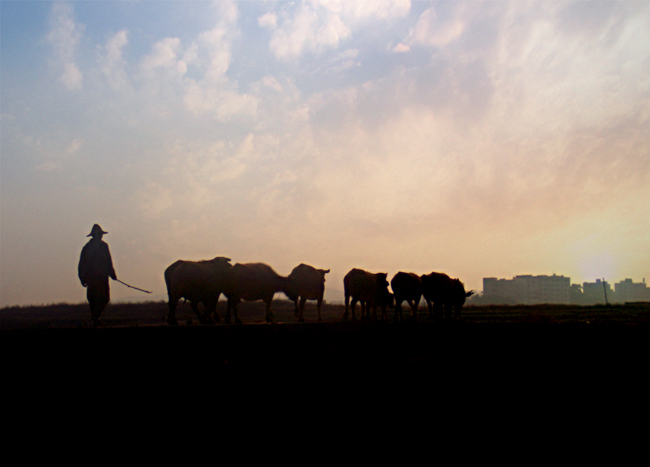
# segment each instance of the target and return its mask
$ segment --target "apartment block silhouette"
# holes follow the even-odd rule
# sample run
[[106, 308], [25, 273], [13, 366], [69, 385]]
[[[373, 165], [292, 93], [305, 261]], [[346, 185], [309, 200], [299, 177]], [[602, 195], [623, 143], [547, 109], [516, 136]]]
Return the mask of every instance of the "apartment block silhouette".
[[626, 279], [615, 284], [613, 289], [609, 282], [599, 279], [594, 282], [585, 282], [581, 285], [577, 284], [572, 284], [569, 277], [555, 275], [544, 275], [537, 276], [529, 275], [520, 275], [510, 279], [501, 279], [490, 277], [483, 279], [483, 295], [474, 302], [484, 304], [523, 304], [527, 305], [544, 304], [577, 304], [588, 305], [645, 301], [650, 301], [650, 290], [645, 283], [645, 279], [640, 283], [634, 283], [632, 279]]

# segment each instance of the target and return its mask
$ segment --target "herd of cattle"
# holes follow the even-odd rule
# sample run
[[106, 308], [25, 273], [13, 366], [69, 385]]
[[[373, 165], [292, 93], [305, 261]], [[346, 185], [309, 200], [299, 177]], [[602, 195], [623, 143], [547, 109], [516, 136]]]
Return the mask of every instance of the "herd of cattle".
[[[305, 301], [317, 300], [318, 321], [322, 321], [321, 310], [325, 285], [325, 275], [330, 271], [302, 264], [293, 269], [290, 275], [286, 277], [279, 275], [268, 265], [261, 263], [243, 263], [230, 264], [230, 258], [217, 257], [211, 260], [199, 261], [179, 260], [168, 267], [164, 274], [169, 300], [168, 324], [177, 326], [176, 311], [178, 301], [182, 298], [189, 301], [201, 324], [211, 324], [221, 319], [215, 308], [222, 293], [227, 297], [226, 323], [230, 323], [232, 311], [235, 316], [235, 322], [239, 324], [238, 310], [242, 300], [249, 301], [263, 300], [266, 305], [266, 322], [273, 322], [272, 299], [276, 293], [283, 292], [295, 305], [295, 311], [298, 321], [304, 321]], [[398, 272], [390, 282], [393, 293], [389, 293], [386, 273], [372, 273], [354, 268], [344, 278], [345, 308], [343, 319], [348, 319], [350, 307], [354, 321], [356, 303], [361, 302], [361, 319], [369, 319], [372, 308], [372, 317], [376, 317], [377, 308], [381, 309], [382, 319], [386, 319], [386, 308], [395, 306], [395, 320], [402, 319], [401, 304], [405, 300], [411, 307], [410, 317], [415, 320], [418, 304], [423, 295], [427, 303], [430, 318], [440, 319], [444, 317], [460, 319], [461, 310], [466, 298], [472, 295], [474, 291], [466, 292], [460, 279], [452, 279], [445, 274], [434, 272], [420, 276], [413, 273]], [[199, 311], [199, 303], [203, 303], [203, 311]]]

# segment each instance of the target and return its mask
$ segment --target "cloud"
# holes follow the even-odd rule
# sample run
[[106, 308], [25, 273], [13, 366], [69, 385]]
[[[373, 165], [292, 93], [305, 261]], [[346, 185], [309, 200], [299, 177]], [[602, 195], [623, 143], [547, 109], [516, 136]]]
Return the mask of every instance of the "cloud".
[[262, 80], [262, 84], [266, 87], [271, 89], [277, 92], [281, 92], [284, 90], [283, 89], [280, 83], [274, 77], [270, 76], [265, 76]]
[[65, 85], [68, 90], [73, 90], [82, 89], [83, 77], [76, 64], [71, 62], [69, 62], [64, 64], [64, 71], [60, 78], [61, 82]]
[[301, 55], [306, 50], [319, 51], [326, 47], [337, 47], [340, 41], [350, 37], [351, 31], [342, 21], [338, 15], [330, 14], [325, 10], [317, 10], [302, 4], [294, 16], [284, 21], [281, 27], [274, 32], [269, 45], [271, 51], [278, 59], [287, 59]]
[[405, 42], [411, 45], [419, 45], [439, 47], [444, 47], [458, 39], [464, 33], [466, 26], [466, 21], [463, 17], [464, 9], [459, 7], [454, 13], [453, 17], [445, 21], [440, 20], [435, 8], [431, 7], [424, 11], [420, 16], [415, 26], [410, 30], [409, 35]]
[[362, 1], [354, 2], [335, 0], [325, 0], [321, 3], [325, 5], [331, 5], [332, 9], [340, 9], [345, 17], [358, 19], [375, 18], [385, 20], [400, 17], [407, 15], [410, 10], [411, 4], [410, 0], [390, 0]]
[[122, 48], [128, 45], [128, 34], [126, 30], [123, 30], [110, 37], [103, 49], [100, 59], [100, 67], [102, 72], [113, 89], [118, 90], [125, 88], [129, 82], [127, 74], [125, 70], [125, 61], [122, 57]]
[[205, 75], [208, 79], [218, 79], [225, 75], [229, 68], [231, 57], [231, 40], [230, 35], [234, 33], [231, 29], [230, 24], [222, 23], [211, 30], [203, 33], [199, 37], [199, 42], [208, 55], [208, 66]]
[[277, 26], [277, 15], [274, 13], [269, 12], [259, 17], [258, 18], [258, 24], [263, 27], [267, 27], [271, 29], [275, 29]]
[[178, 54], [180, 47], [180, 39], [169, 37], [155, 43], [153, 47], [153, 51], [141, 60], [141, 68], [146, 73], [153, 72], [161, 68], [170, 68], [178, 71], [184, 74], [183, 66], [179, 65]]
[[[237, 81], [229, 79], [227, 75], [232, 57], [232, 41], [239, 33], [237, 26], [238, 13], [235, 3], [225, 3], [220, 8], [221, 14], [220, 19], [215, 27], [200, 34], [197, 41], [193, 46], [190, 57], [193, 63], [203, 63], [202, 70], [204, 75], [199, 79], [191, 79], [187, 80], [183, 102], [186, 108], [197, 116], [208, 114], [222, 122], [241, 119], [250, 119], [256, 115], [258, 102], [256, 96], [239, 92]], [[201, 61], [200, 56], [206, 57]]]
[[53, 4], [50, 16], [50, 30], [47, 36], [48, 41], [52, 47], [54, 52], [54, 56], [55, 66], [62, 70], [59, 80], [70, 90], [74, 90], [81, 89], [83, 81], [83, 76], [74, 60], [85, 26], [75, 23], [73, 10], [71, 5], [57, 2]]
[[179, 37], [168, 37], [156, 42], [149, 53], [140, 60], [140, 76], [143, 90], [151, 104], [160, 108], [159, 95], [164, 94], [167, 100], [165, 107], [161, 109], [161, 114], [169, 118], [182, 109], [169, 110], [178, 103], [197, 118], [208, 116], [221, 122], [247, 120], [255, 117], [257, 109], [257, 98], [251, 94], [239, 92], [239, 86], [237, 81], [228, 77], [232, 56], [232, 43], [239, 34], [237, 5], [232, 2], [215, 2], [218, 13], [216, 24], [210, 29], [202, 31], [188, 45], [184, 45]]
[[256, 115], [258, 101], [256, 97], [248, 94], [240, 94], [232, 83], [226, 80], [219, 80], [210, 82], [203, 81], [199, 82], [192, 82], [188, 87], [183, 100], [185, 107], [196, 115], [209, 114], [218, 120], [223, 122], [232, 120], [252, 118]]
[[[410, 36], [422, 45], [444, 48], [455, 44], [453, 51], [436, 54], [434, 60], [417, 68], [395, 70], [391, 76], [360, 85], [320, 93], [310, 99], [315, 145], [331, 155], [331, 160], [318, 169], [319, 186], [330, 186], [323, 211], [333, 218], [352, 220], [369, 233], [383, 231], [403, 235], [397, 226], [418, 225], [418, 233], [449, 227], [520, 233], [522, 238], [549, 231], [595, 211], [601, 201], [617, 203], [643, 191], [650, 175], [650, 162], [647, 158], [648, 80], [633, 82], [632, 77], [643, 76], [642, 65], [648, 61], [648, 52], [637, 54], [636, 44], [648, 41], [648, 31], [631, 15], [617, 36], [585, 41], [583, 35], [559, 41], [552, 21], [554, 10], [538, 17], [517, 7], [500, 13], [497, 32], [484, 28], [484, 41], [469, 40], [476, 28], [461, 33], [427, 34]], [[456, 12], [446, 13], [452, 25], [460, 18], [469, 25], [491, 18]], [[429, 19], [444, 32], [446, 23], [429, 11]], [[522, 15], [532, 15], [522, 23]]]
[[352, 29], [361, 25], [365, 22], [375, 20], [385, 21], [406, 15], [410, 9], [410, 1], [342, 2], [335, 0], [322, 0], [306, 3], [302, 3], [294, 10], [285, 9], [281, 14], [281, 24], [278, 28], [278, 15], [269, 12], [258, 19], [260, 26], [271, 27], [274, 31], [269, 44], [269, 48], [276, 58], [283, 60], [293, 59], [307, 52], [320, 53], [327, 49], [336, 48], [343, 42], [352, 38]]
[[409, 46], [402, 43], [398, 43], [393, 49], [394, 52], [407, 52], [411, 49], [410, 48]]
[[65, 150], [66, 155], [72, 155], [78, 152], [80, 148], [81, 148], [83, 144], [83, 140], [79, 138], [75, 139], [69, 144]]

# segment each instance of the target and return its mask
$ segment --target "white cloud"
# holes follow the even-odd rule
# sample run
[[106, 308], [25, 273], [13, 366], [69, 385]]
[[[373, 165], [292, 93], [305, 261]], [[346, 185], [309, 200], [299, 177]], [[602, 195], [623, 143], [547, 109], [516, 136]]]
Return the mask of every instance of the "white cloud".
[[182, 61], [187, 65], [192, 65], [198, 62], [198, 45], [195, 41], [187, 49], [183, 55]]
[[69, 90], [76, 90], [82, 88], [83, 76], [74, 59], [80, 41], [83, 34], [84, 27], [75, 23], [73, 10], [71, 5], [57, 2], [53, 5], [50, 18], [50, 30], [47, 36], [48, 41], [54, 49], [54, 57], [57, 67], [64, 68], [59, 79]]
[[406, 15], [410, 10], [411, 3], [410, 0], [384, 0], [362, 1], [330, 0], [316, 0], [313, 3], [335, 14], [343, 16], [348, 21], [371, 18], [375, 19], [387, 19], [399, 17]]
[[123, 30], [110, 37], [106, 44], [100, 61], [100, 67], [102, 72], [112, 87], [117, 90], [122, 89], [128, 85], [128, 78], [125, 69], [125, 61], [122, 57], [122, 48], [128, 44], [128, 35], [126, 30]]
[[259, 17], [258, 18], [258, 24], [263, 27], [267, 27], [273, 29], [277, 28], [277, 15], [274, 13], [269, 12]]
[[353, 28], [363, 25], [369, 21], [375, 20], [386, 21], [406, 15], [410, 10], [410, 0], [392, 1], [388, 0], [352, 2], [336, 0], [317, 0], [310, 2], [302, 3], [292, 11], [293, 4], [286, 8], [279, 17], [282, 21], [278, 28], [278, 16], [274, 13], [268, 13], [258, 18], [258, 24], [275, 29], [268, 47], [276, 58], [285, 60], [297, 57], [306, 52], [319, 53], [328, 48], [336, 48], [343, 42], [351, 38]]
[[411, 49], [410, 48], [409, 46], [402, 43], [398, 43], [393, 49], [394, 52], [398, 52], [399, 53], [403, 52], [407, 52]]
[[72, 155], [76, 153], [81, 148], [83, 144], [83, 140], [79, 138], [75, 139], [69, 144], [65, 150], [66, 155]]
[[269, 45], [270, 49], [277, 58], [284, 59], [299, 56], [305, 48], [313, 48], [318, 46], [315, 36], [315, 32], [318, 28], [319, 19], [317, 13], [310, 8], [303, 6], [293, 18], [284, 22], [281, 28], [275, 31], [272, 37]]
[[[243, 118], [247, 119], [256, 116], [258, 98], [249, 94], [238, 92], [238, 85], [236, 81], [229, 79], [226, 75], [229, 69], [232, 56], [232, 41], [239, 33], [237, 26], [238, 13], [235, 3], [226, 3], [220, 6], [222, 14], [217, 25], [213, 28], [200, 34], [197, 43], [187, 50], [190, 63], [203, 63], [203, 78], [187, 80], [183, 102], [186, 108], [196, 115], [210, 114], [218, 120], [223, 122]], [[199, 60], [199, 56], [207, 56], [204, 61]]]
[[240, 118], [250, 118], [256, 116], [258, 101], [256, 97], [248, 94], [239, 94], [234, 86], [226, 79], [219, 80], [206, 80], [199, 82], [193, 82], [188, 86], [183, 101], [186, 108], [197, 115], [204, 114], [212, 114], [218, 121], [227, 121]]
[[262, 80], [262, 84], [266, 87], [271, 89], [277, 92], [281, 92], [284, 90], [283, 89], [280, 83], [274, 77], [270, 76], [265, 76]]
[[159, 68], [178, 68], [178, 53], [180, 49], [180, 38], [165, 38], [154, 45], [152, 53], [144, 57], [141, 62], [141, 68], [146, 72], [154, 71]]
[[327, 22], [318, 28], [315, 39], [317, 44], [336, 47], [341, 41], [351, 36], [351, 31], [338, 16], [331, 16]]
[[209, 31], [202, 33], [199, 37], [199, 41], [202, 45], [203, 49], [207, 51], [209, 57], [209, 61], [207, 69], [205, 73], [206, 78], [211, 79], [217, 79], [226, 74], [230, 65], [231, 55], [231, 39], [230, 35], [235, 34], [225, 25], [219, 25]]
[[434, 6], [422, 12], [415, 26], [410, 30], [408, 38], [405, 41], [407, 46], [412, 44], [417, 45], [432, 46], [442, 48], [455, 41], [462, 35], [466, 27], [465, 8], [460, 7], [456, 9], [452, 17], [446, 21], [443, 21], [439, 18]]
[[68, 90], [74, 90], [81, 89], [83, 81], [83, 77], [76, 64], [72, 62], [69, 62], [64, 64], [64, 72], [60, 78], [61, 82], [65, 85]]
[[317, 52], [326, 47], [337, 47], [340, 41], [347, 39], [351, 36], [351, 31], [343, 22], [339, 16], [322, 9], [314, 9], [307, 5], [301, 5], [296, 14], [284, 21], [281, 27], [274, 32], [269, 45], [271, 51], [278, 59], [288, 59], [299, 56], [306, 50]]
[[73, 10], [70, 4], [57, 2], [53, 4], [51, 13], [50, 24], [50, 31], [47, 37], [49, 42], [54, 48], [57, 55], [64, 60], [68, 60], [73, 57], [82, 35], [84, 27], [75, 23]]

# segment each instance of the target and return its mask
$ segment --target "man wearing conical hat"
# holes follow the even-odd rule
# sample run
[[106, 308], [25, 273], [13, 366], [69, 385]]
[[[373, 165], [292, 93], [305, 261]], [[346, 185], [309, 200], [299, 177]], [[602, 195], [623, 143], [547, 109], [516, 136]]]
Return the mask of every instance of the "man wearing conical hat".
[[108, 245], [102, 240], [102, 236], [108, 232], [103, 231], [99, 225], [95, 224], [92, 228], [91, 232], [88, 236], [92, 238], [82, 249], [78, 270], [79, 277], [83, 286], [87, 288], [87, 298], [90, 305], [91, 316], [95, 327], [101, 326], [100, 316], [110, 299], [110, 291], [108, 278], [117, 279]]

